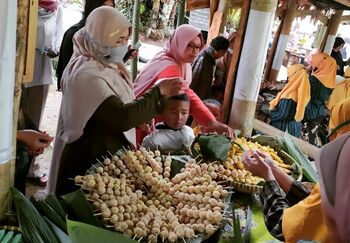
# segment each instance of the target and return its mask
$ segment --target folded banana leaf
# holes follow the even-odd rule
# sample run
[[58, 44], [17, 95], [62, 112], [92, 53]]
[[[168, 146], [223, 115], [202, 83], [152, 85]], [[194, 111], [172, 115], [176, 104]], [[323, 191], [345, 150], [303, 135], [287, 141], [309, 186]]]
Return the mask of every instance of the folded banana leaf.
[[62, 206], [57, 198], [54, 194], [48, 194], [46, 198], [45, 197], [45, 202], [61, 217], [64, 221], [66, 217], [66, 214]]
[[201, 153], [202, 153], [205, 158], [212, 160], [226, 161], [228, 154], [229, 151], [231, 147], [231, 143], [230, 139], [222, 135], [199, 135], [197, 139], [197, 141], [200, 146]]
[[137, 241], [133, 240], [128, 237], [116, 232], [114, 232], [98, 227], [80, 222], [75, 221], [67, 219], [67, 224], [68, 232], [69, 236], [73, 243], [97, 243], [95, 242], [112, 243], [120, 242], [125, 243], [137, 243]]
[[47, 203], [43, 200], [36, 200], [32, 198], [30, 200], [32, 203], [41, 214], [45, 216], [57, 226], [62, 230], [65, 232], [67, 232], [66, 225], [66, 223], [64, 219]]
[[72, 243], [72, 242], [66, 232], [64, 232], [46, 217], [44, 215], [44, 219], [51, 228], [61, 243]]
[[16, 207], [16, 213], [18, 218], [21, 231], [26, 242], [31, 243], [42, 243], [46, 242], [55, 243], [60, 243], [51, 229], [37, 210], [29, 200], [20, 192], [16, 188], [12, 187], [10, 190], [14, 203]]
[[191, 159], [191, 156], [185, 155], [171, 155], [172, 162], [171, 163], [171, 167], [170, 178], [173, 178], [176, 174], [180, 173], [181, 169], [184, 168], [187, 162], [187, 161]]
[[93, 214], [92, 208], [90, 206], [82, 190], [80, 189], [62, 196], [65, 207], [70, 218], [76, 220], [89, 224], [101, 227], [101, 223], [99, 221]]

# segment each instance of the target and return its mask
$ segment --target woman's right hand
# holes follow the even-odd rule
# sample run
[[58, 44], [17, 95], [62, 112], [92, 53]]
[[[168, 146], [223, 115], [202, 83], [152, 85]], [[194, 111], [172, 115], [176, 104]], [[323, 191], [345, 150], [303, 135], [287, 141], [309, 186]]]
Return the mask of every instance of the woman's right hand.
[[[242, 161], [244, 165], [245, 169], [246, 169], [252, 173], [253, 175], [261, 177], [267, 181], [268, 180], [276, 180], [273, 173], [272, 169], [270, 165], [272, 162], [273, 164], [272, 159], [269, 158], [269, 156], [263, 153], [255, 151], [256, 150], [246, 150], [242, 156]], [[271, 163], [270, 162], [265, 160], [271, 160]]]
[[181, 94], [183, 94], [188, 87], [187, 83], [182, 79], [180, 78], [165, 78], [157, 81], [155, 85], [158, 86], [159, 89], [162, 96], [170, 97], [173, 96]]

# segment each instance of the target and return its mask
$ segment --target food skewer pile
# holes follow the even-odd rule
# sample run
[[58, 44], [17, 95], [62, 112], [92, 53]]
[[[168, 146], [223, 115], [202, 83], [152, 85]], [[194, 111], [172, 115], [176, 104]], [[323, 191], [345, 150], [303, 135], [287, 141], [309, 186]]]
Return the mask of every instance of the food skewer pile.
[[192, 239], [203, 233], [207, 236], [211, 235], [217, 230], [224, 219], [230, 220], [231, 216], [225, 209], [224, 200], [230, 192], [218, 184], [219, 178], [216, 174], [209, 171], [211, 165], [203, 164], [197, 164], [194, 159], [189, 160], [185, 167], [174, 178], [170, 179], [171, 161], [170, 156], [162, 156], [158, 150], [154, 152], [141, 148], [135, 151], [128, 150], [120, 151], [114, 155], [110, 154], [110, 158], [105, 157], [95, 168], [95, 172], [84, 176], [75, 176], [75, 183], [88, 192], [87, 197], [93, 206], [104, 225], [140, 241], [151, 242], [175, 242], [179, 240]]

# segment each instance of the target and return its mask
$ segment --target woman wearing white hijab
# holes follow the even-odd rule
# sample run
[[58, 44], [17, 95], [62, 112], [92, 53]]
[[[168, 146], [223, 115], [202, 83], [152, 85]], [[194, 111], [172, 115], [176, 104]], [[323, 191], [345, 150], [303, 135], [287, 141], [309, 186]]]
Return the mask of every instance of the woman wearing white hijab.
[[60, 195], [71, 191], [75, 189], [74, 183], [67, 178], [81, 175], [99, 158], [109, 152], [113, 153], [123, 147], [133, 147], [135, 143], [135, 132], [134, 127], [155, 117], [163, 107], [164, 97], [172, 96], [183, 92], [184, 82], [178, 79], [167, 80], [167, 82], [159, 82], [147, 94], [135, 101], [131, 80], [122, 62], [123, 57], [127, 50], [127, 43], [130, 33], [130, 24], [122, 14], [113, 8], [104, 6], [94, 10], [87, 19], [85, 27], [76, 33], [74, 37], [74, 53], [64, 72], [61, 83], [63, 95], [58, 128], [58, 138], [65, 143], [63, 151], [61, 156], [61, 149], [55, 147], [54, 156], [61, 157], [60, 160], [56, 185], [56, 193]]

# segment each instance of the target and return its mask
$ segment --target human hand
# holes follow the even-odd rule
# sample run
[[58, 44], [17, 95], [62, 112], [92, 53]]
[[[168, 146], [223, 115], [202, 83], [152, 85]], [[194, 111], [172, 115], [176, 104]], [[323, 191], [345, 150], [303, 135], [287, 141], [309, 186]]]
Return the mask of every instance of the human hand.
[[234, 130], [225, 124], [220, 122], [216, 120], [212, 120], [208, 125], [208, 129], [209, 128], [214, 131], [220, 134], [222, 134], [228, 136], [230, 138], [236, 138], [234, 131]]
[[150, 123], [144, 123], [138, 126], [140, 130], [141, 129], [144, 132], [148, 134], [152, 133], [155, 129], [155, 122], [153, 118]]
[[155, 85], [159, 88], [161, 95], [168, 97], [174, 96], [176, 95], [183, 94], [188, 86], [186, 82], [183, 79], [179, 78], [165, 78], [157, 81]]
[[276, 180], [275, 178], [272, 170], [268, 163], [266, 163], [262, 157], [261, 158], [259, 154], [263, 154], [253, 150], [246, 150], [242, 156], [242, 161], [246, 169], [256, 176], [262, 177], [265, 181], [270, 180]]
[[40, 155], [40, 151], [49, 146], [53, 139], [54, 138], [45, 133], [47, 132], [40, 132], [33, 130], [19, 130], [17, 133], [17, 140], [18, 140], [26, 144], [29, 152], [35, 154], [39, 153]]

